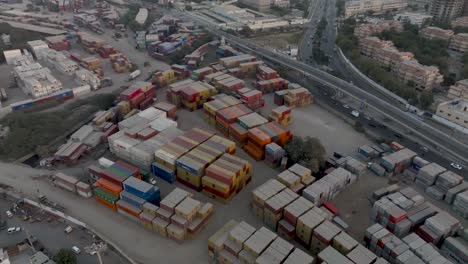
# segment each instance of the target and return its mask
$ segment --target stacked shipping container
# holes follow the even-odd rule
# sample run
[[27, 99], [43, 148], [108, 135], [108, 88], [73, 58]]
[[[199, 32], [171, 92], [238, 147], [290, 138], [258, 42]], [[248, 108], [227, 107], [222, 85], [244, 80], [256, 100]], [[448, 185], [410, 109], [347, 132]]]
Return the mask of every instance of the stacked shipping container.
[[283, 147], [292, 137], [291, 133], [280, 125], [274, 122], [271, 122], [248, 130], [247, 137], [247, 142], [243, 149], [252, 157], [258, 161], [264, 159], [265, 151], [265, 146], [270, 143], [274, 142]]
[[290, 123], [292, 119], [291, 109], [289, 107], [285, 106], [280, 106], [278, 107], [273, 109], [270, 115], [269, 116], [269, 120], [272, 121], [279, 123], [284, 126], [288, 126]]

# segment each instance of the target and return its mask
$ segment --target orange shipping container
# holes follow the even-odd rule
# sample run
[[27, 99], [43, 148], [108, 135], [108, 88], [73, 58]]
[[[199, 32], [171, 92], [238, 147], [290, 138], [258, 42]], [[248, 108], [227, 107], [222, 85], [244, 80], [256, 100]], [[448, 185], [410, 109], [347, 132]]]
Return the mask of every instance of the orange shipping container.
[[102, 204], [111, 209], [114, 211], [118, 210], [117, 209], [116, 205], [114, 205], [96, 196], [95, 197], [96, 201], [97, 201]]
[[120, 186], [104, 178], [100, 178], [96, 183], [98, 187], [99, 187], [112, 194], [116, 196], [120, 196], [119, 195], [122, 190], [122, 186]]

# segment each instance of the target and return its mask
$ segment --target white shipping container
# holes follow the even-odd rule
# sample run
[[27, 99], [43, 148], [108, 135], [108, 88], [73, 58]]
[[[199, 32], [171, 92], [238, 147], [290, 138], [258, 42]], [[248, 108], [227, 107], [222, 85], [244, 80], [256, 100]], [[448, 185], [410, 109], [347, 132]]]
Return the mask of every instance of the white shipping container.
[[101, 167], [107, 168], [113, 165], [114, 163], [114, 162], [106, 158], [102, 157], [98, 159], [98, 162]]
[[167, 116], [166, 112], [163, 111], [155, 108], [154, 107], [150, 107], [138, 113], [137, 115], [143, 118], [147, 119], [151, 121], [156, 120], [162, 118], [166, 118]]
[[78, 97], [89, 93], [91, 92], [91, 88], [90, 85], [84, 85], [82, 86], [76, 87], [72, 89], [74, 97]]

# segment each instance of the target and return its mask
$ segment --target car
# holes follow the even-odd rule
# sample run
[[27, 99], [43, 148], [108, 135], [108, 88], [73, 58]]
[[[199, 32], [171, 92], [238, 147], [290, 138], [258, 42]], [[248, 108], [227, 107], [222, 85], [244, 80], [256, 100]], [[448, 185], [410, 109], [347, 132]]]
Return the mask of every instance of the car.
[[11, 211], [7, 210], [9, 211], [6, 211], [6, 214], [8, 218], [12, 218], [13, 217], [13, 213], [12, 215]]
[[345, 108], [348, 109], [350, 108], [350, 106], [346, 104], [342, 106]]
[[426, 147], [422, 146], [420, 148], [423, 152], [427, 152], [430, 150]]
[[358, 111], [354, 110], [351, 112], [351, 115], [355, 117], [356, 118], [357, 118], [361, 115], [360, 114]]
[[367, 168], [370, 168], [371, 167], [373, 163], [372, 162], [368, 162], [367, 164]]
[[11, 227], [7, 229], [7, 233], [9, 234], [13, 234], [21, 231], [21, 227]]
[[74, 229], [70, 226], [67, 226], [64, 230], [65, 233], [68, 234], [72, 232], [73, 230]]
[[462, 170], [464, 168], [462, 166], [456, 163], [453, 163], [453, 162], [449, 165], [452, 167], [458, 170]]
[[368, 123], [369, 126], [375, 128], [377, 127], [375, 123], [369, 122], [371, 123]]
[[394, 136], [401, 139], [402, 138], [404, 137], [402, 135], [398, 133], [394, 133]]
[[153, 178], [151, 178], [150, 180], [149, 178], [149, 183], [155, 185], [157, 184], [157, 180]]
[[82, 251], [76, 246], [74, 246], [73, 245], [72, 250], [75, 254], [78, 254]]

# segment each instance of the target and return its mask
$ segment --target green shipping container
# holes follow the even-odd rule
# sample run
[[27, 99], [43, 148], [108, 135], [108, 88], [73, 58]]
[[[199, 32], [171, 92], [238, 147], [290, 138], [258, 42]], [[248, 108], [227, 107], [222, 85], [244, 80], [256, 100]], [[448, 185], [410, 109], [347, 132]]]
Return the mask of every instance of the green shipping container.
[[98, 187], [94, 189], [94, 195], [110, 203], [115, 204], [119, 199], [119, 197], [112, 194]]

